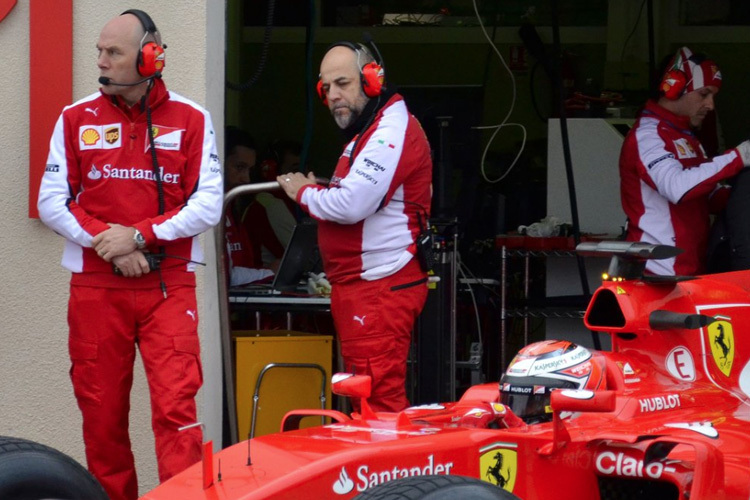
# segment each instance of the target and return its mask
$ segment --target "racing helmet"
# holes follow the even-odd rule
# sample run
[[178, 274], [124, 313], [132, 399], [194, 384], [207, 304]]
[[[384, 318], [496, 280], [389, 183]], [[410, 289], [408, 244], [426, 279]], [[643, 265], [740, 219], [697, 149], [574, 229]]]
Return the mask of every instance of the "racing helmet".
[[528, 424], [552, 421], [552, 410], [550, 406], [550, 394], [555, 389], [584, 389], [593, 390], [606, 389], [605, 361], [601, 354], [593, 353], [584, 347], [568, 341], [556, 340], [546, 340], [531, 344], [521, 349], [513, 359], [502, 377], [499, 385], [501, 402], [508, 407]]

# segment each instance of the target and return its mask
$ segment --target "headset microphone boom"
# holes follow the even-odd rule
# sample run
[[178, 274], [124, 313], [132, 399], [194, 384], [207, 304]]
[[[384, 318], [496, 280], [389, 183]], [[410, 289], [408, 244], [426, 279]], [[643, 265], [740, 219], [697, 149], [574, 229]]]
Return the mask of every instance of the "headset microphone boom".
[[103, 76], [99, 77], [98, 82], [102, 85], [131, 86], [135, 86], [153, 79], [161, 78], [161, 72], [157, 72], [147, 77], [132, 83], [119, 83], [112, 80], [111, 78]]

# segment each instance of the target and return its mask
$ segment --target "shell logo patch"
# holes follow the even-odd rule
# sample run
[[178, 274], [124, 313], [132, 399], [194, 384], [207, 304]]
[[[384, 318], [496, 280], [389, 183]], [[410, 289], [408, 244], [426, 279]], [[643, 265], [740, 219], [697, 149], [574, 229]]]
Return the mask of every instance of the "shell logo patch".
[[100, 139], [100, 135], [95, 129], [91, 128], [86, 128], [81, 134], [81, 140], [85, 146], [92, 146], [96, 144]]
[[729, 376], [733, 363], [735, 348], [732, 325], [729, 321], [723, 319], [714, 322], [707, 326], [708, 339], [710, 346], [713, 359], [716, 365], [725, 376]]
[[517, 454], [516, 450], [501, 448], [495, 448], [483, 453], [480, 457], [480, 477], [481, 479], [497, 486], [508, 492], [512, 492], [514, 488], [517, 470]]
[[162, 52], [157, 55], [157, 56], [155, 60], [154, 65], [157, 71], [162, 71], [165, 64], [165, 54]]
[[492, 403], [492, 406], [491, 404], [493, 410], [496, 415], [504, 415], [508, 412], [506, 406], [500, 403]]

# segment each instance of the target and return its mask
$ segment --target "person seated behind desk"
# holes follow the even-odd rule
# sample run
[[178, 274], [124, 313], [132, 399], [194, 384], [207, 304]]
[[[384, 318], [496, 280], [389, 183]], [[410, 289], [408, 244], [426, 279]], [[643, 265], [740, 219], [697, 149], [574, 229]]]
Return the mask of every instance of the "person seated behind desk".
[[227, 269], [230, 287], [240, 286], [252, 283], [270, 283], [274, 275], [274, 270], [263, 268], [259, 258], [256, 258], [250, 241], [243, 227], [234, 223], [234, 219], [230, 210], [225, 217], [225, 237], [227, 249]]
[[[250, 283], [258, 283], [269, 282], [274, 275], [274, 271], [268, 268], [264, 268], [259, 253], [255, 252], [250, 238], [246, 231], [245, 226], [236, 222], [240, 218], [243, 202], [247, 203], [246, 199], [239, 197], [233, 200], [225, 215], [225, 236], [227, 252], [227, 273], [230, 286], [238, 286]], [[254, 141], [249, 134], [235, 127], [229, 127], [225, 128], [225, 174], [224, 185], [225, 193], [235, 187], [249, 183], [251, 170], [256, 164], [257, 155]]]
[[[277, 271], [285, 250], [288, 245], [297, 220], [294, 215], [295, 206], [286, 203], [291, 200], [281, 191], [256, 193], [252, 201], [243, 209], [239, 220], [245, 229], [253, 246], [254, 252], [258, 255], [263, 266]], [[249, 172], [249, 180], [254, 183], [275, 181], [278, 170], [289, 171], [299, 167], [299, 149], [295, 149], [294, 143], [278, 143], [275, 152], [257, 166], [253, 166]]]

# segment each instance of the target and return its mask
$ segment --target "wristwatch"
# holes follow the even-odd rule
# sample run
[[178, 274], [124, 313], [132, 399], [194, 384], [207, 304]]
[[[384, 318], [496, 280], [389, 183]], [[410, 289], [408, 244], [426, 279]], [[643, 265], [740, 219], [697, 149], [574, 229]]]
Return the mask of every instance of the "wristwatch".
[[138, 229], [134, 229], [134, 232], [133, 239], [137, 247], [137, 249], [141, 250], [145, 248], [146, 246], [146, 242], [145, 238], [142, 234]]

